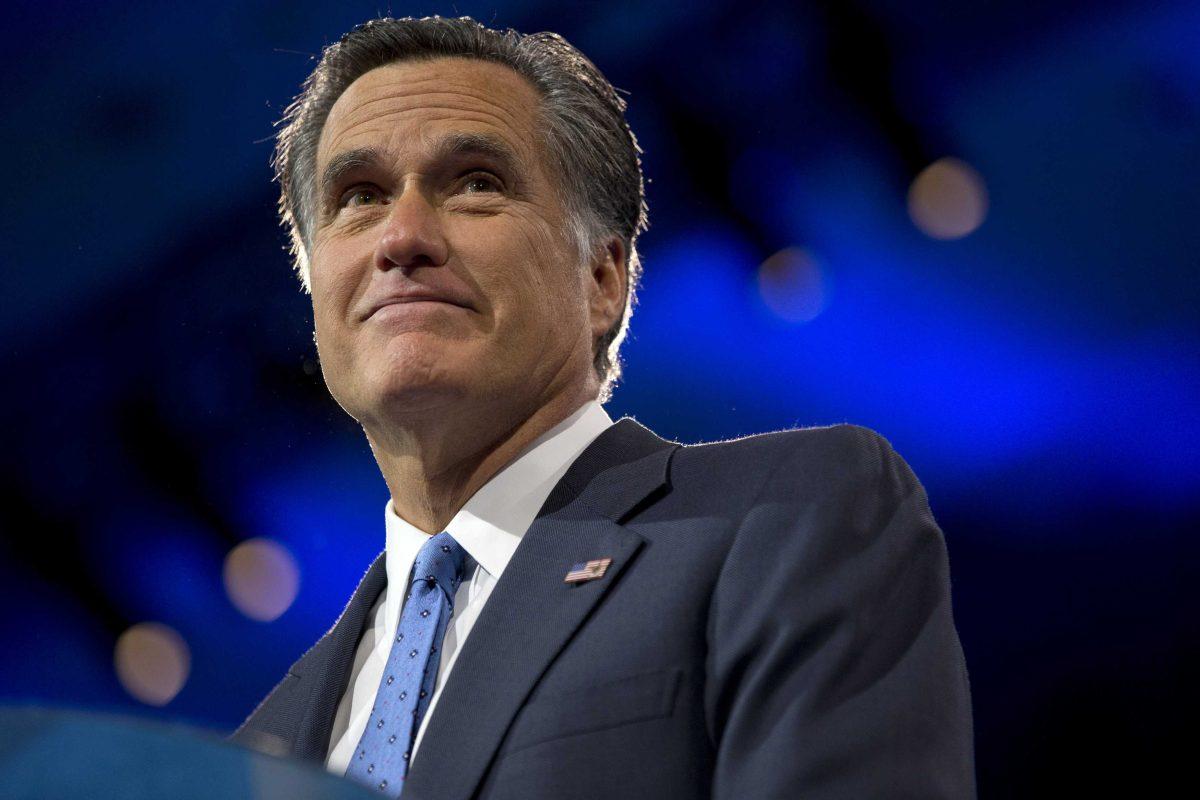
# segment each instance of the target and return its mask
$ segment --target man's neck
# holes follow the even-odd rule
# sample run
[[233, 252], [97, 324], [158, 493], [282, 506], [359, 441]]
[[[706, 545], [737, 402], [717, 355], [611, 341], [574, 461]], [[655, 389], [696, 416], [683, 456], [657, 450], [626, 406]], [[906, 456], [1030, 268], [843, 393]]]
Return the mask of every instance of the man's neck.
[[430, 534], [440, 532], [475, 493], [537, 438], [566, 418], [594, 396], [583, 391], [558, 396], [529, 414], [506, 419], [498, 414], [472, 414], [464, 411], [462, 418], [438, 431], [426, 425], [419, 430], [388, 431], [386, 437], [366, 435], [389, 489], [395, 513], [414, 526]]

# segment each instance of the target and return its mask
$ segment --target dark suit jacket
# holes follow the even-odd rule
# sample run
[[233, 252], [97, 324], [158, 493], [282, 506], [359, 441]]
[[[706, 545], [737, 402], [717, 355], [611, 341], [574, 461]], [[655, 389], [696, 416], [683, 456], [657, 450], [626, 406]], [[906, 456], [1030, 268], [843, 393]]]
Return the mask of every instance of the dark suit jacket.
[[[967, 673], [953, 622], [945, 544], [917, 477], [881, 436], [866, 428], [846, 424], [773, 433], [692, 447], [665, 441], [628, 417], [603, 432], [573, 463], [533, 521], [467, 639], [443, 690], [406, 780], [404, 800], [579, 798], [973, 798], [973, 745]], [[233, 736], [234, 742], [318, 762], [325, 757], [333, 720], [368, 613], [387, 580], [382, 556], [369, 569], [335, 626], [303, 656]], [[572, 564], [605, 557], [613, 560], [604, 577], [578, 585], [563, 582]]]

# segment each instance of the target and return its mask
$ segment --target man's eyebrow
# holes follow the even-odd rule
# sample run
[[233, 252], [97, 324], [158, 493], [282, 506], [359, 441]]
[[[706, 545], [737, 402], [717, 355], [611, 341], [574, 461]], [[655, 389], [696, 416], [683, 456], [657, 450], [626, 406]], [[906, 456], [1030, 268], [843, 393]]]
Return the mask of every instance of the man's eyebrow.
[[320, 197], [328, 198], [334, 189], [347, 173], [359, 168], [365, 168], [376, 167], [382, 164], [384, 160], [382, 155], [376, 148], [366, 147], [342, 152], [332, 158], [322, 173], [320, 184]]
[[440, 161], [458, 157], [473, 155], [482, 156], [496, 162], [507, 171], [515, 174], [520, 161], [513, 149], [501, 138], [491, 134], [462, 132], [449, 134], [438, 141], [435, 147], [435, 158]]

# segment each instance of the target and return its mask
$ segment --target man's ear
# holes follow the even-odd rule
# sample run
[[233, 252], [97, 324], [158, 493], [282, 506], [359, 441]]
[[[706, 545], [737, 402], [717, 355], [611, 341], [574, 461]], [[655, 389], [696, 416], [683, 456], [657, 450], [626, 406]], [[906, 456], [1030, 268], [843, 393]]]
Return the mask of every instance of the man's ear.
[[623, 242], [618, 236], [611, 236], [605, 242], [603, 248], [596, 250], [591, 260], [587, 284], [593, 341], [604, 335], [623, 314], [626, 302], [627, 282], [627, 252]]

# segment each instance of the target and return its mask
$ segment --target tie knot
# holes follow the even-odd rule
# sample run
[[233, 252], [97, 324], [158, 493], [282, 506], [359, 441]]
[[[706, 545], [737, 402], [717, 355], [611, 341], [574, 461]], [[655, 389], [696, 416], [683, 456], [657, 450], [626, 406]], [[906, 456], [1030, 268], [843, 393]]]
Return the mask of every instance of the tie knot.
[[431, 589], [435, 585], [442, 587], [452, 607], [459, 584], [462, 579], [466, 553], [449, 532], [444, 531], [431, 537], [422, 547], [415, 560], [413, 574], [413, 582], [425, 581]]

